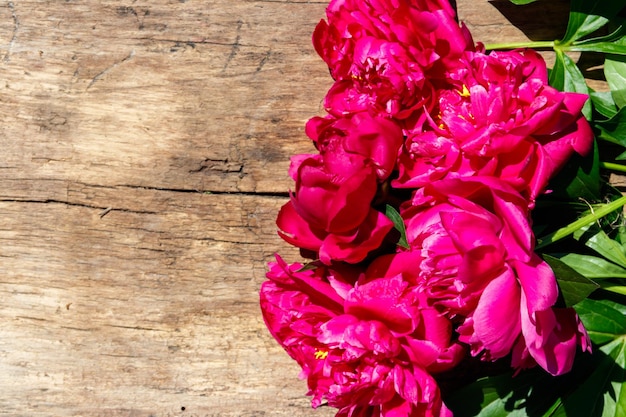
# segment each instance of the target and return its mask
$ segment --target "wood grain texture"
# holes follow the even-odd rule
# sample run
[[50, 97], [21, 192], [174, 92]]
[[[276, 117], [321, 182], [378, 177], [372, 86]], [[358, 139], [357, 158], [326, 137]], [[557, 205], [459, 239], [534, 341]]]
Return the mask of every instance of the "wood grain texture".
[[[253, 0], [21, 1], [0, 2], [0, 148], [0, 265], [2, 272], [0, 280], [0, 416], [333, 416], [332, 409], [310, 410], [305, 383], [297, 379], [298, 369], [265, 330], [258, 307], [258, 289], [264, 278], [266, 262], [278, 251], [291, 261], [298, 255], [276, 236], [274, 218], [292, 184], [287, 175], [290, 154], [313, 151], [303, 132], [305, 120], [323, 111], [319, 105], [332, 80], [309, 42], [315, 24], [323, 17], [326, 1]], [[460, 15], [480, 41], [525, 40], [524, 32], [508, 22], [503, 13], [517, 13], [517, 26], [534, 22], [537, 14], [511, 8], [506, 1], [457, 0]], [[548, 8], [555, 22], [564, 19], [562, 4]]]

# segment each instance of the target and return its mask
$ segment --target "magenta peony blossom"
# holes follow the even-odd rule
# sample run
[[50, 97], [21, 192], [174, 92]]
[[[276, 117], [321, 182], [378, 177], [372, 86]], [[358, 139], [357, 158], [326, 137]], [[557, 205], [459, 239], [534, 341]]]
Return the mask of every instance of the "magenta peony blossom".
[[447, 0], [391, 0], [375, 1], [335, 0], [330, 3], [327, 9], [328, 22], [321, 20], [314, 33], [313, 42], [316, 50], [328, 65], [332, 76], [336, 81], [328, 93], [325, 102], [326, 111], [336, 116], [363, 111], [391, 116], [411, 127], [415, 111], [432, 108], [436, 101], [434, 92], [439, 81], [443, 79], [446, 71], [457, 66], [465, 50], [473, 50], [473, 42], [467, 30], [459, 26], [455, 19], [455, 13]]
[[296, 182], [296, 190], [290, 201], [281, 209], [277, 221], [281, 236], [293, 245], [319, 253], [319, 259], [328, 264], [334, 259], [354, 263], [362, 261], [369, 252], [379, 247], [393, 225], [389, 219], [371, 206], [379, 184], [389, 176], [394, 168], [402, 138], [401, 130], [392, 121], [364, 114], [357, 114], [350, 118], [340, 119], [313, 119], [306, 128], [320, 152], [320, 155], [298, 156], [292, 160], [291, 172]]
[[325, 118], [315, 117], [309, 120], [306, 126], [307, 135], [313, 140], [319, 152], [324, 158], [326, 163], [333, 166], [333, 170], [338, 171], [349, 165], [364, 163], [374, 167], [379, 181], [387, 179], [394, 169], [403, 140], [403, 136], [399, 127], [391, 121], [380, 117], [374, 117], [361, 113], [349, 117], [337, 118], [330, 116]]
[[313, 406], [317, 407], [324, 401], [339, 409], [337, 416], [370, 416], [393, 417], [428, 416], [452, 416], [441, 400], [439, 389], [431, 373], [444, 371], [457, 365], [465, 350], [457, 343], [451, 342], [452, 328], [450, 321], [430, 307], [421, 304], [419, 294], [399, 275], [392, 277], [370, 277], [366, 271], [346, 266], [341, 268], [325, 267], [298, 272], [302, 265], [296, 264], [289, 266], [279, 258], [267, 274], [269, 279], [261, 287], [261, 307], [265, 321], [273, 336], [302, 367], [302, 377], [307, 379]]
[[553, 375], [569, 372], [579, 343], [586, 351], [589, 346], [588, 336], [573, 312], [553, 308], [558, 296], [558, 289], [552, 269], [534, 252], [534, 239], [529, 223], [529, 213], [526, 200], [505, 182], [493, 177], [470, 177], [461, 179], [441, 180], [425, 186], [417, 191], [411, 205], [404, 207], [403, 214], [407, 222], [407, 236], [411, 250], [397, 263], [408, 264], [414, 271], [412, 281], [428, 297], [429, 303], [445, 312], [448, 317], [462, 320], [459, 340], [470, 345], [472, 354], [487, 360], [495, 360], [513, 353], [512, 365], [519, 368], [532, 366], [536, 363]]
[[593, 141], [593, 134], [581, 111], [588, 96], [580, 94], [559, 92], [548, 85], [546, 65], [540, 55], [530, 50], [507, 52], [493, 52], [489, 55], [479, 52], [466, 52], [466, 64], [451, 71], [449, 77], [454, 88], [440, 92], [438, 110], [413, 132], [410, 132], [400, 163], [400, 176], [393, 186], [416, 188], [438, 179], [471, 176], [494, 176], [506, 181], [523, 194], [532, 207], [535, 198], [544, 191], [548, 182], [574, 152], [584, 155], [590, 151]]

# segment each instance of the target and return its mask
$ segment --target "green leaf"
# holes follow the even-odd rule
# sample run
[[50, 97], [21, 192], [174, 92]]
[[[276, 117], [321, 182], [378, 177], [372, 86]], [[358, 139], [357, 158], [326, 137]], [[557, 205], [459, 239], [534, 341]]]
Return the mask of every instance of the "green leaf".
[[[568, 56], [564, 54], [561, 50], [556, 49], [556, 59], [554, 67], [550, 72], [549, 81], [550, 85], [561, 91], [570, 92], [575, 92], [585, 94], [589, 94], [589, 88], [582, 73], [573, 60]], [[582, 112], [588, 120], [591, 120], [592, 114], [591, 102], [588, 99], [583, 107]]]
[[626, 305], [618, 303], [618, 302], [607, 299], [602, 299], [602, 303], [611, 308], [618, 311], [622, 314], [626, 316]]
[[617, 229], [617, 234], [615, 240], [619, 242], [623, 245], [626, 245], [626, 225], [622, 223]]
[[519, 417], [528, 415], [524, 407], [529, 396], [533, 385], [542, 374], [532, 371], [523, 373], [515, 377], [510, 373], [498, 376], [483, 378], [457, 391], [444, 401], [456, 417]]
[[385, 214], [393, 223], [395, 228], [400, 234], [400, 238], [397, 244], [402, 247], [408, 249], [409, 247], [406, 235], [406, 230], [405, 226], [404, 221], [398, 211], [392, 206], [387, 204], [385, 208]]
[[622, 285], [613, 284], [612, 282], [606, 281], [601, 281], [601, 287], [603, 290], [612, 292], [618, 294], [622, 295], [626, 295], [626, 286]]
[[560, 43], [569, 43], [582, 38], [596, 31], [608, 23], [611, 19], [617, 15], [624, 6], [624, 3], [619, 1], [597, 0], [572, 0], [570, 6], [570, 11], [568, 25], [564, 36]]
[[583, 52], [594, 52], [610, 54], [619, 55], [626, 55], [626, 45], [621, 45], [610, 42], [595, 42], [593, 43], [583, 43], [577, 44], [577, 43], [567, 47], [566, 50], [570, 51]]
[[589, 227], [605, 217], [612, 215], [617, 210], [622, 208], [626, 203], [626, 195], [619, 198], [606, 204], [600, 205], [597, 207], [590, 213], [583, 216], [563, 227], [545, 236], [538, 238], [535, 249], [539, 249], [551, 244], [572, 234], [576, 237], [574, 238], [586, 240], [588, 235], [583, 236], [583, 234]]
[[610, 91], [603, 92], [591, 91], [590, 94], [590, 98], [592, 102], [593, 108], [601, 115], [607, 118], [611, 118], [616, 114], [618, 110], [612, 95]]
[[604, 70], [605, 76], [609, 85], [612, 95], [618, 108], [622, 108], [626, 103], [626, 56], [612, 56], [611, 60], [608, 57], [605, 61]]
[[[622, 55], [610, 55], [606, 57], [604, 65], [604, 71], [605, 77], [609, 85], [611, 93], [618, 108], [623, 108], [626, 104], [626, 57]], [[622, 48], [626, 48], [626, 38], [622, 38], [615, 43]], [[614, 54], [617, 52], [608, 52]]]
[[609, 20], [601, 16], [593, 15], [577, 12], [572, 10], [570, 13], [567, 30], [565, 35], [561, 41], [563, 43], [567, 43], [572, 42], [592, 33], [599, 29], [607, 23]]
[[601, 188], [602, 180], [600, 173], [600, 163], [597, 143], [594, 142], [593, 152], [590, 152], [584, 157], [577, 154], [572, 155], [557, 175], [552, 178], [550, 182], [549, 189], [554, 190], [547, 198], [557, 199], [561, 201], [580, 201], [580, 199], [591, 201], [596, 201], [602, 198]]
[[599, 354], [595, 355], [598, 359], [595, 368], [588, 378], [571, 393], [564, 398], [561, 405], [551, 417], [626, 417], [626, 337], [621, 337], [602, 347]]
[[587, 278], [592, 279], [621, 278], [626, 278], [626, 269], [619, 266], [599, 257], [588, 255], [570, 253], [558, 259]]
[[557, 279], [558, 284], [566, 306], [570, 307], [585, 299], [589, 295], [600, 286], [584, 276], [558, 258], [544, 254], [543, 257], [552, 269]]
[[580, 229], [573, 234], [574, 238], [584, 243], [588, 247], [592, 249], [612, 262], [622, 267], [626, 268], [626, 253], [624, 247], [618, 242], [612, 239], [596, 225], [594, 224]]
[[597, 122], [596, 125], [600, 132], [598, 138], [626, 147], [626, 108], [622, 107], [614, 116], [607, 120]]
[[444, 401], [456, 417], [501, 417], [520, 416], [529, 417], [624, 417], [623, 410], [626, 392], [625, 387], [624, 363], [626, 359], [624, 343], [624, 338], [619, 338], [595, 351], [593, 355], [586, 353], [577, 356], [572, 371], [564, 375], [554, 377], [538, 368], [527, 370], [514, 377], [510, 373], [493, 377], [483, 378], [445, 397]]
[[570, 200], [576, 201], [582, 199], [594, 201], [600, 199], [601, 195], [601, 184], [599, 152], [597, 142], [594, 141], [593, 151], [584, 157], [576, 154], [570, 158], [563, 169], [565, 172], [571, 165], [576, 166], [576, 174], [574, 178], [565, 188], [566, 193]]
[[626, 338], [626, 317], [622, 312], [603, 300], [597, 300], [585, 299], [574, 306], [592, 341], [598, 344], [603, 344], [621, 338]]
[[[577, 40], [572, 44], [578, 46], [580, 45], [602, 43], [612, 43], [626, 35], [626, 20], [618, 15], [610, 19], [608, 26], [609, 28], [609, 33], [595, 37], [590, 37], [583, 40]], [[622, 7], [626, 6], [626, 2], [622, 1]]]
[[538, 0], [510, 0], [511, 2], [512, 3], [518, 5], [523, 5], [532, 3]]
[[[598, 360], [598, 356], [583, 354], [577, 356], [572, 371], [564, 375], [554, 377], [538, 367], [523, 371], [515, 376], [511, 373], [479, 379], [444, 398], [445, 403], [453, 413], [455, 417], [501, 417], [516, 416], [547, 417], [552, 416], [561, 405], [561, 401], [569, 393], [581, 384], [593, 371]], [[588, 417], [571, 413], [567, 417]]]

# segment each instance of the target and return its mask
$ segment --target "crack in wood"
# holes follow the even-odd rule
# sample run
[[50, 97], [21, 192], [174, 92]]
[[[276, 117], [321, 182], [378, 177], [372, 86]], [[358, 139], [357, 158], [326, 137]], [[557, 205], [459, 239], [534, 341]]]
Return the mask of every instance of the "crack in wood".
[[187, 172], [192, 173], [199, 173], [207, 170], [214, 171], [219, 171], [229, 173], [243, 173], [244, 164], [240, 162], [233, 162], [228, 159], [217, 159], [205, 158], [200, 164], [198, 168], [192, 169]]
[[237, 21], [236, 36], [234, 43], [232, 44], [231, 51], [229, 55], [226, 60], [223, 70], [224, 71], [228, 68], [232, 60], [234, 59], [238, 52], [241, 45], [240, 42], [241, 36], [240, 32], [243, 25], [243, 21], [239, 20]]
[[202, 237], [200, 238], [196, 238], [192, 240], [202, 241], [206, 241], [218, 243], [225, 243], [241, 245], [263, 245], [263, 242], [249, 242], [238, 240], [232, 240], [220, 239], [208, 237]]
[[60, 328], [70, 330], [72, 330], [84, 332], [91, 332], [98, 331], [98, 328], [92, 328], [94, 327], [88, 328], [82, 328], [70, 326], [60, 326]]
[[102, 218], [107, 214], [112, 211], [125, 212], [139, 214], [159, 214], [159, 212], [155, 211], [134, 210], [121, 208], [104, 207], [66, 201], [51, 199], [34, 200], [30, 199], [16, 199], [0, 198], [0, 202], [16, 203], [39, 204], [60, 204], [70, 206], [87, 208], [92, 209], [101, 210], [100, 217]]
[[138, 326], [127, 326], [121, 325], [107, 324], [106, 326], [108, 327], [124, 329], [133, 330], [145, 331], [166, 332], [170, 330], [165, 329], [161, 329], [153, 328]]
[[269, 59], [272, 53], [271, 48], [266, 52], [266, 53], [259, 63], [259, 64], [256, 69], [256, 71], [257, 73], [261, 71], [264, 66]]
[[[69, 182], [68, 185], [77, 184], [83, 187], [91, 188], [110, 189], [122, 189], [126, 188], [134, 190], [159, 191], [166, 192], [195, 194], [216, 195], [225, 195], [251, 197], [274, 198], [284, 199], [290, 197], [290, 192], [286, 191], [275, 192], [265, 191], [229, 191], [205, 189], [178, 188], [150, 186], [131, 184], [118, 184], [108, 185], [79, 182]], [[98, 208], [105, 211], [108, 207], [95, 207], [93, 208]], [[20, 199], [5, 199], [9, 201], [13, 200], [18, 201], [25, 201]], [[0, 196], [0, 201], [4, 200]], [[149, 212], [148, 214], [158, 214]], [[113, 208], [111, 210], [117, 210]]]
[[105, 76], [105, 75], [118, 66], [129, 60], [133, 58], [135, 54], [135, 50], [133, 49], [126, 57], [119, 61], [114, 63], [110, 66], [106, 68], [94, 77], [93, 78], [90, 82], [86, 88], [86, 90], [88, 90], [98, 81]]
[[20, 23], [16, 13], [14, 3], [12, 2], [8, 2], [8, 6], [10, 10], [13, 19], [14, 27], [12, 32], [12, 36], [8, 46], [7, 51], [3, 59], [4, 62], [7, 63], [10, 61], [10, 57], [12, 50], [17, 38], [17, 33], [20, 27]]
[[141, 358], [141, 356], [139, 355], [118, 354], [111, 354], [105, 353], [101, 353], [98, 355], [106, 357], [123, 358], [133, 358], [131, 359]]
[[276, 198], [288, 198], [291, 194], [288, 192], [267, 192], [245, 191], [217, 191], [206, 189], [169, 188], [165, 187], [142, 186], [126, 184], [115, 185], [116, 188], [121, 187], [134, 189], [169, 192], [214, 195], [225, 195], [240, 196], [253, 197]]
[[261, 49], [267, 47], [267, 45], [250, 44], [238, 42], [226, 42], [212, 41], [203, 39], [197, 40], [185, 40], [170, 38], [144, 37], [132, 37], [128, 39], [139, 41], [152, 42], [158, 42], [178, 44], [184, 44], [189, 46], [193, 48], [197, 45], [222, 46], [232, 48], [236, 45], [239, 47], [257, 49]]
[[39, 321], [43, 322], [48, 321], [47, 319], [35, 317], [25, 316], [16, 316], [16, 318], [21, 319], [37, 321]]

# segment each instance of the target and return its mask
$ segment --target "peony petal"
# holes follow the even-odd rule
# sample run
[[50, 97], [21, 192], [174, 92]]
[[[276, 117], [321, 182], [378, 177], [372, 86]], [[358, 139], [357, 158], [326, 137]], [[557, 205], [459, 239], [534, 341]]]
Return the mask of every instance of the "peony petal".
[[475, 337], [481, 342], [484, 349], [488, 351], [488, 357], [493, 360], [506, 356], [511, 350], [516, 339], [520, 333], [520, 289], [512, 270], [507, 270], [486, 287], [480, 299], [473, 318]]
[[301, 248], [314, 251], [318, 251], [326, 234], [324, 231], [316, 230], [299, 215], [294, 208], [292, 200], [281, 207], [276, 222], [279, 229], [278, 233], [284, 240], [293, 245]]
[[343, 261], [354, 264], [363, 261], [370, 252], [380, 247], [385, 237], [393, 227], [393, 223], [384, 214], [372, 209], [371, 209], [367, 217], [357, 230], [350, 234], [329, 234], [324, 240], [320, 248], [320, 259], [323, 263], [328, 264], [333, 260]]
[[533, 253], [529, 262], [527, 263], [512, 260], [511, 264], [518, 278], [527, 304], [526, 309], [531, 315], [535, 312], [549, 309], [556, 303], [558, 295], [558, 288], [554, 274], [549, 265], [540, 258], [537, 254]]
[[533, 314], [523, 307], [527, 305], [524, 295], [522, 295], [522, 330], [528, 351], [534, 360], [545, 370], [553, 375], [561, 375], [570, 371], [573, 365], [578, 345], [582, 344], [584, 350], [591, 349], [586, 332], [581, 325], [577, 315], [573, 309], [557, 308], [538, 311]]
[[357, 285], [354, 290], [349, 293], [345, 303], [345, 311], [364, 320], [376, 320], [386, 324], [395, 334], [407, 334], [413, 332], [419, 318], [416, 305], [416, 296], [412, 293], [407, 291], [408, 283], [403, 281], [399, 275], [394, 277], [374, 279], [363, 285]]

